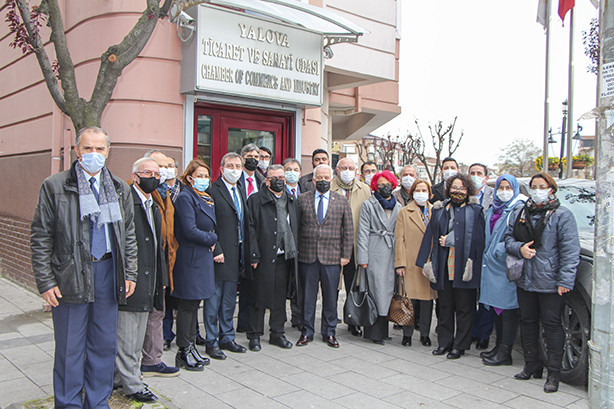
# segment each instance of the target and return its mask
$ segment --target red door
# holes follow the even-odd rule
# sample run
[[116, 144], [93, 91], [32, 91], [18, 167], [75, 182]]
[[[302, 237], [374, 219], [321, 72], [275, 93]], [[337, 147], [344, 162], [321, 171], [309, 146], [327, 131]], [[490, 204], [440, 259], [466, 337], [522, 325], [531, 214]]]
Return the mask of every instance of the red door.
[[272, 153], [271, 163], [281, 164], [286, 158], [291, 156], [294, 148], [293, 114], [283, 112], [247, 109], [203, 104], [195, 106], [194, 151], [194, 157], [198, 157], [210, 166], [212, 176], [215, 181], [219, 175], [219, 169], [222, 157], [229, 152], [240, 153], [241, 148], [247, 144], [253, 143], [260, 147], [264, 146], [270, 149]]

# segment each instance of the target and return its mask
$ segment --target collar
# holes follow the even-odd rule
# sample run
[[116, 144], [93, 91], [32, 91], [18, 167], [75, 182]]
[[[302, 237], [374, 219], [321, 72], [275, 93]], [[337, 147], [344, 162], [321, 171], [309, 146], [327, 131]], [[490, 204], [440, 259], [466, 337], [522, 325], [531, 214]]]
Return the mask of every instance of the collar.
[[[330, 196], [330, 189], [322, 196], [327, 200], [329, 200]], [[314, 197], [317, 199], [320, 195], [321, 193], [316, 190], [315, 189], [315, 193]]]
[[[133, 189], [138, 195], [144, 207], [146, 208], [145, 203], [148, 199], [143, 192], [140, 191], [135, 184], [132, 185]], [[153, 203], [153, 198], [152, 201]], [[150, 197], [151, 199], [151, 196]]]
[[220, 178], [222, 181], [226, 186], [230, 193], [231, 191], [232, 193], [232, 188], [235, 187], [237, 187], [237, 184], [232, 185], [225, 180], [221, 175]]
[[82, 171], [87, 182], [90, 183], [90, 179], [93, 177], [94, 178], [96, 182], [96, 186], [99, 191], [100, 182], [100, 178], [102, 173], [102, 170], [97, 173], [97, 174], [93, 176], [89, 174], [77, 163], [78, 168]]

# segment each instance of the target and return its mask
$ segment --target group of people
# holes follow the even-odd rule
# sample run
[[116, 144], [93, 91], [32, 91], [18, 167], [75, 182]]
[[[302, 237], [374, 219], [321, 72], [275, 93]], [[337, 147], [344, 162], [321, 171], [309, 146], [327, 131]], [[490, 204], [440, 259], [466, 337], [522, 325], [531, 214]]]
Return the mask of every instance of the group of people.
[[[436, 309], [438, 346], [432, 354], [458, 360], [473, 342], [485, 350], [495, 322], [496, 347], [481, 354], [484, 365], [509, 365], [520, 314], [525, 366], [517, 379], [541, 378], [543, 368], [538, 352], [539, 321], [545, 330], [548, 351], [546, 393], [558, 390], [564, 341], [560, 317], [563, 293], [572, 290], [580, 252], [574, 216], [556, 200], [556, 182], [544, 172], [532, 177], [530, 199], [520, 193], [518, 181], [511, 175], [500, 175], [493, 189], [487, 185], [488, 169], [482, 164], [471, 165], [468, 176], [460, 173], [454, 158], [443, 160], [442, 182], [433, 186], [418, 177], [416, 166], [406, 165], [399, 176], [368, 161], [358, 169], [353, 159], [341, 158], [333, 171], [327, 150], [317, 149], [312, 154], [313, 173], [302, 175], [301, 161], [290, 157], [281, 164], [271, 164], [271, 150], [248, 143], [239, 153], [226, 153], [219, 164], [219, 177], [213, 182], [210, 166], [197, 158], [189, 162], [180, 176], [176, 160], [155, 149], [134, 162], [128, 184], [112, 175], [105, 165], [111, 142], [104, 129], [91, 127], [80, 130], [74, 143], [77, 159], [69, 169], [44, 180], [32, 224], [32, 265], [39, 291], [52, 308], [55, 336], [54, 390], [56, 407], [104, 407], [114, 387], [121, 387], [128, 397], [145, 403], [158, 399], [142, 380], [143, 376], [177, 376], [181, 369], [201, 372], [211, 359], [224, 360], [227, 352], [261, 351], [265, 328], [265, 311], [270, 310], [268, 344], [289, 350], [294, 344], [285, 337], [286, 305], [290, 299], [291, 325], [302, 333], [295, 345], [302, 348], [314, 340], [317, 295], [322, 292], [320, 335], [328, 347], [339, 348], [336, 332], [339, 321], [337, 307], [341, 276], [348, 292], [357, 275], [365, 274], [377, 309], [378, 320], [366, 327], [348, 325], [348, 332], [382, 345], [389, 339], [388, 310], [397, 280], [401, 280], [417, 314], [414, 326], [403, 326], [402, 346], [411, 346], [414, 329], [419, 330], [421, 345], [430, 346], [431, 320]], [[162, 353], [176, 339], [175, 367], [162, 363]], [[201, 303], [205, 337], [200, 335], [197, 313]], [[246, 332], [248, 348], [236, 341], [236, 332]], [[512, 263], [519, 274], [511, 282], [506, 274]], [[236, 330], [234, 318], [239, 297]], [[171, 330], [176, 315], [176, 334]], [[196, 345], [206, 346], [203, 355]]]

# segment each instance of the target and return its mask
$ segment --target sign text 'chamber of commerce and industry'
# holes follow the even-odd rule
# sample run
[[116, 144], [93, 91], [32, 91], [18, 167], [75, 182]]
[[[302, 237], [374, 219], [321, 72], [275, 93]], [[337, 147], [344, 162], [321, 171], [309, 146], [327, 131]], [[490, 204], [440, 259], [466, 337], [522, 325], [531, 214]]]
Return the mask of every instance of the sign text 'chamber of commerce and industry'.
[[205, 90], [311, 105], [322, 105], [322, 38], [321, 34], [257, 18], [250, 15], [228, 11], [201, 5], [198, 16], [198, 44], [196, 89]]

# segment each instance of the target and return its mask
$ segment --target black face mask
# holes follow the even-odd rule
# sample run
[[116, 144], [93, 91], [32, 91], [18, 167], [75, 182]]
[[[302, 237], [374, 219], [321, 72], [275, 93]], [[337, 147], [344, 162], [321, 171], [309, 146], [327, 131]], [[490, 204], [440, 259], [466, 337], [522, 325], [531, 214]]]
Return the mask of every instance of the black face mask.
[[148, 194], [152, 192], [159, 186], [160, 182], [160, 180], [152, 176], [153, 177], [139, 177], [139, 180], [138, 185], [144, 193]]
[[316, 190], [322, 194], [324, 194], [329, 191], [330, 187], [330, 181], [322, 180], [318, 181], [316, 181]]
[[392, 185], [384, 185], [378, 188], [378, 193], [384, 198], [389, 198], [391, 195], [393, 190]]
[[244, 166], [246, 170], [251, 171], [255, 171], [257, 167], [258, 163], [258, 160], [255, 158], [246, 158], [245, 161]]
[[282, 179], [275, 179], [269, 181], [270, 185], [270, 189], [274, 192], [278, 193], [282, 192], [285, 186], [285, 181]]

